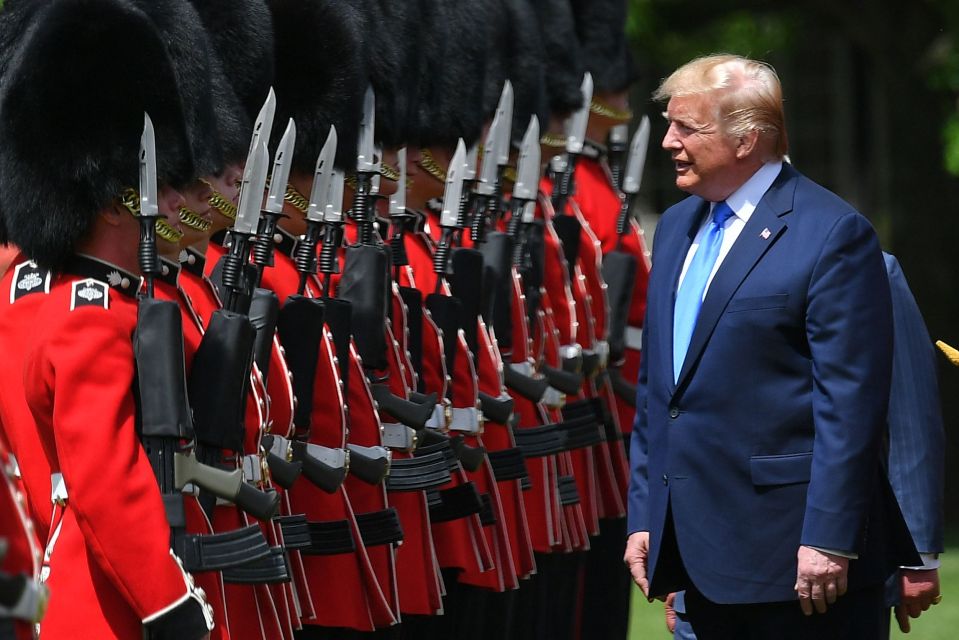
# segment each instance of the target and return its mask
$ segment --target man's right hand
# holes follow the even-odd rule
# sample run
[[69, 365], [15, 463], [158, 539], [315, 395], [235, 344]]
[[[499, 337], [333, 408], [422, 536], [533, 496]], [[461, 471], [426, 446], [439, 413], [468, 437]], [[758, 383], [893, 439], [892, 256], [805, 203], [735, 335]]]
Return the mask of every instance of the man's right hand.
[[675, 597], [676, 599], [676, 592], [668, 594], [664, 603], [665, 624], [670, 634], [674, 634], [677, 622], [677, 614], [674, 607]]
[[899, 576], [900, 594], [900, 603], [894, 609], [897, 622], [902, 633], [909, 633], [911, 629], [909, 618], [917, 618], [932, 605], [937, 602], [936, 598], [940, 596], [940, 585], [938, 569], [924, 570], [916, 570], [902, 569]]
[[649, 531], [640, 531], [632, 534], [628, 537], [624, 556], [624, 560], [629, 570], [633, 580], [640, 588], [648, 599], [649, 597], [649, 585], [647, 575], [647, 568], [649, 544]]

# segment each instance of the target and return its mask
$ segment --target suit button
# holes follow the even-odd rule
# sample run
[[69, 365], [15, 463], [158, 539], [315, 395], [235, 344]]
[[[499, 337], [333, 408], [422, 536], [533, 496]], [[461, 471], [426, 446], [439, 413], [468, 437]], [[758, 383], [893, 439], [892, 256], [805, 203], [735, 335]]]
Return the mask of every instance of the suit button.
[[668, 476], [667, 474], [663, 474], [662, 478], [664, 486], [668, 486]]
[[679, 409], [676, 407], [670, 407], [669, 412], [669, 414], [670, 418], [674, 419], [678, 418], [678, 417], [680, 413]]

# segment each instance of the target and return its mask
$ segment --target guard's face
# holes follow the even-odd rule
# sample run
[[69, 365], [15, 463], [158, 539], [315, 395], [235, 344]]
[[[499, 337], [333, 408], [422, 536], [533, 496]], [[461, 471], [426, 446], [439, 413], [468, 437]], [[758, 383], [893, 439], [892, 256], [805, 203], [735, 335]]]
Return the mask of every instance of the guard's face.
[[[205, 177], [214, 194], [219, 194], [225, 202], [237, 206], [239, 199], [239, 189], [242, 178], [243, 168], [240, 164], [233, 164], [226, 167], [220, 175]], [[212, 213], [213, 225], [211, 233], [228, 228], [233, 225], [234, 217], [229, 217], [214, 206]]]
[[709, 201], [722, 201], [739, 186], [740, 173], [737, 169], [737, 140], [724, 132], [720, 125], [714, 96], [706, 94], [674, 97], [669, 101], [665, 115], [670, 125], [661, 146], [670, 153], [675, 168], [677, 188], [701, 197]]
[[[213, 192], [209, 181], [211, 177], [207, 177], [202, 180], [199, 180], [182, 191], [184, 199], [184, 207], [212, 225], [213, 215], [212, 207], [209, 202]], [[181, 248], [191, 246], [209, 237], [211, 231], [209, 227], [205, 230], [196, 229], [189, 225], [182, 223], [182, 215], [188, 215], [181, 212], [181, 223], [180, 228], [184, 232], [184, 236], [180, 243]]]

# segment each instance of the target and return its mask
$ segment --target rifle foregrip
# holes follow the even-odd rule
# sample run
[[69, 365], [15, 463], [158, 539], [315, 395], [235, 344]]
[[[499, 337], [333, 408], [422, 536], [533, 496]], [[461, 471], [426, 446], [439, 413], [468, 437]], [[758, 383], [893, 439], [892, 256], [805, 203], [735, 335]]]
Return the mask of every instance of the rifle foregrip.
[[380, 484], [388, 473], [390, 465], [390, 459], [387, 455], [377, 456], [371, 455], [376, 451], [370, 448], [348, 445], [350, 453], [350, 473], [367, 484], [375, 485]]
[[268, 378], [273, 341], [277, 326], [279, 311], [279, 300], [277, 295], [272, 291], [266, 289], [258, 288], [253, 291], [249, 313], [250, 320], [256, 331], [254, 350], [254, 360], [264, 379]]
[[436, 402], [420, 404], [406, 400], [393, 394], [387, 385], [371, 385], [374, 398], [379, 406], [403, 424], [418, 430], [424, 428], [426, 423], [433, 414]]
[[570, 372], [554, 368], [543, 364], [542, 371], [547, 380], [549, 385], [565, 394], [570, 396], [578, 394], [583, 384], [583, 377], [582, 373]]
[[508, 366], [504, 368], [504, 381], [507, 387], [527, 399], [533, 402], [540, 402], [547, 390], [549, 383], [545, 378], [535, 378], [525, 375]]
[[299, 462], [290, 462], [272, 453], [268, 453], [266, 457], [270, 472], [270, 477], [281, 487], [285, 489], [290, 489], [303, 471], [303, 465]]
[[280, 500], [279, 494], [272, 490], [260, 490], [245, 482], [241, 485], [234, 501], [235, 505], [244, 511], [260, 520], [269, 520], [277, 514]]
[[331, 494], [335, 493], [344, 481], [348, 471], [346, 467], [335, 468], [308, 454], [305, 450], [301, 450], [298, 459], [302, 465], [303, 475], [313, 484], [325, 492]]

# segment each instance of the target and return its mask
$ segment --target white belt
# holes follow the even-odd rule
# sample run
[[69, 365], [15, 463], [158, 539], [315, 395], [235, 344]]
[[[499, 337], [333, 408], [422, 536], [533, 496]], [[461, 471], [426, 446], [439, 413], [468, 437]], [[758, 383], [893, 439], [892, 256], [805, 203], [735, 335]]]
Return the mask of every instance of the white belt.
[[625, 333], [625, 341], [626, 347], [638, 351], [642, 351], [642, 340], [643, 332], [642, 328], [638, 328], [627, 325]]
[[543, 396], [542, 401], [543, 404], [552, 409], [560, 409], [566, 404], [566, 397], [564, 393], [550, 386], [549, 386]]
[[263, 472], [262, 460], [258, 454], [246, 454], [241, 459], [241, 465], [245, 481], [252, 483], [257, 483], [261, 482], [265, 479]]
[[433, 413], [424, 426], [437, 430], [444, 431], [448, 429], [452, 417], [448, 415], [449, 407], [448, 400], [444, 399], [435, 405]]
[[344, 468], [348, 468], [349, 462], [349, 454], [345, 449], [335, 448], [331, 448], [306, 442], [305, 447], [309, 456], [317, 460], [330, 467], [337, 469]]
[[[411, 452], [416, 448], [417, 442], [416, 431], [408, 426], [398, 423], [383, 423], [381, 435], [383, 446], [393, 449], [407, 452]], [[435, 418], [437, 408], [442, 410], [442, 404], [437, 404], [433, 414]], [[429, 421], [432, 422], [433, 418]]]
[[599, 365], [600, 369], [605, 369], [608, 365], [610, 349], [608, 342], [604, 340], [600, 340], [595, 343], [593, 352], [599, 355]]
[[463, 408], [452, 408], [452, 419], [449, 428], [452, 430], [476, 434], [481, 434], [483, 430], [483, 420], [482, 413], [475, 407], [467, 407]]

